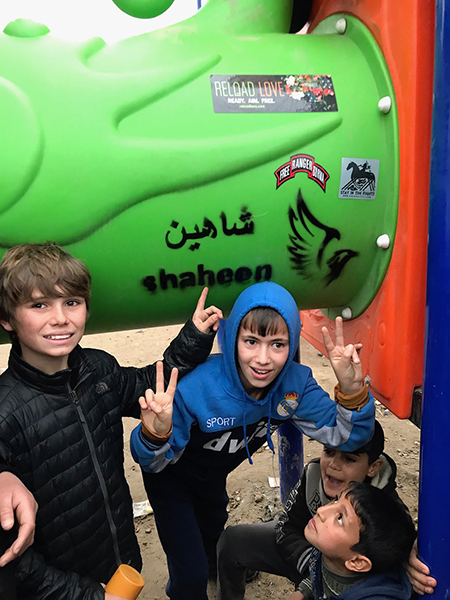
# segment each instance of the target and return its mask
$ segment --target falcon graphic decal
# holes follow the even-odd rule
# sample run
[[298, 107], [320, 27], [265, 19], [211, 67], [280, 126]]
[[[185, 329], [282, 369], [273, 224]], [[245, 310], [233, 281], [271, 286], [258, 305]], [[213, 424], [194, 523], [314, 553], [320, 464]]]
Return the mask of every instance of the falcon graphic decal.
[[307, 206], [300, 190], [298, 191], [296, 211], [290, 206], [288, 216], [292, 232], [289, 236], [290, 244], [287, 246], [294, 269], [305, 279], [322, 279], [327, 286], [339, 278], [346, 264], [352, 259], [357, 257], [359, 253], [351, 249], [338, 248], [341, 235], [337, 229], [330, 227], [319, 221], [310, 211]]

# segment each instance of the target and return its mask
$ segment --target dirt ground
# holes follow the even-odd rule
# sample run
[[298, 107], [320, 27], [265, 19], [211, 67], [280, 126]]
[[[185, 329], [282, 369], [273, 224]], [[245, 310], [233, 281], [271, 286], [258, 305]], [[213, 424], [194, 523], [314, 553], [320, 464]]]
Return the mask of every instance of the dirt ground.
[[[254, 466], [245, 463], [229, 476], [228, 489], [230, 498], [229, 513], [229, 524], [265, 521], [275, 517], [282, 508], [279, 489], [269, 487], [269, 477], [278, 477], [278, 460], [268, 448], [262, 448], [254, 457]], [[377, 417], [384, 429], [386, 438], [386, 452], [397, 462], [399, 493], [416, 520], [417, 514], [418, 479], [419, 467], [419, 429], [408, 421], [401, 421], [381, 405], [377, 403]], [[156, 328], [85, 336], [82, 346], [101, 348], [112, 353], [123, 366], [143, 366], [160, 358], [164, 350], [181, 327], [176, 325]], [[157, 536], [153, 514], [135, 518], [136, 530], [143, 556], [143, 575], [146, 581], [146, 585], [138, 600], [162, 600], [166, 597], [164, 591], [168, 576], [164, 555]], [[266, 599], [277, 600], [286, 599], [292, 591], [292, 586], [288, 580], [267, 574], [261, 574], [256, 580], [247, 586], [246, 600]], [[334, 375], [327, 359], [322, 356], [311, 346], [302, 340], [301, 347], [301, 362], [310, 366], [317, 380], [331, 394], [335, 384]], [[125, 427], [125, 467], [133, 499], [136, 503], [146, 500], [139, 469], [132, 461], [129, 450], [129, 435], [136, 422], [128, 418]], [[320, 444], [304, 438], [304, 458], [306, 462], [320, 454]], [[0, 346], [0, 368], [6, 368], [9, 346]], [[209, 596], [211, 600], [215, 599], [215, 585], [210, 583]]]

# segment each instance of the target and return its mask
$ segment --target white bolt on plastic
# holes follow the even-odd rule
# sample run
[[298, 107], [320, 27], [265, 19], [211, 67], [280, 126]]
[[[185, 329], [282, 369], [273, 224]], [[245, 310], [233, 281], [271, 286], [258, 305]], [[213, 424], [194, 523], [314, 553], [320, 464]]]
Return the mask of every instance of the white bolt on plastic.
[[390, 246], [390, 236], [387, 234], [383, 234], [378, 237], [376, 242], [378, 247], [384, 249], [388, 249]]
[[347, 320], [352, 318], [352, 309], [349, 307], [347, 307], [343, 309], [341, 313], [343, 319], [347, 319]]
[[387, 96], [381, 98], [378, 103], [378, 109], [379, 109], [381, 113], [385, 114], [389, 113], [391, 109], [392, 103], [391, 97]]
[[347, 24], [347, 20], [344, 18], [340, 18], [336, 23], [335, 28], [337, 33], [341, 35], [345, 33], [346, 32]]

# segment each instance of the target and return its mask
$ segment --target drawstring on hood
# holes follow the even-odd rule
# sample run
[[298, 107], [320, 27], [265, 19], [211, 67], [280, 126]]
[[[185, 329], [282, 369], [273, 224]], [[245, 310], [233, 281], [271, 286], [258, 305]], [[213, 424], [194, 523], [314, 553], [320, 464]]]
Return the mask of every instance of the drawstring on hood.
[[[250, 454], [246, 432], [247, 412], [251, 404], [267, 404], [267, 411], [268, 421], [266, 435], [268, 446], [274, 453], [274, 447], [270, 432], [272, 408], [276, 390], [280, 385], [289, 364], [293, 359], [298, 347], [301, 328], [299, 310], [292, 295], [283, 287], [273, 282], [265, 282], [250, 286], [239, 295], [227, 320], [223, 337], [223, 345], [222, 349], [224, 358], [223, 365], [228, 380], [232, 382], [233, 395], [245, 402], [243, 418], [243, 424], [245, 445], [249, 462], [253, 464]], [[285, 321], [289, 331], [289, 355], [283, 368], [266, 396], [260, 400], [256, 400], [249, 395], [243, 387], [236, 363], [236, 343], [240, 324], [245, 315], [251, 310], [260, 307], [269, 307], [277, 311]]]
[[275, 451], [273, 442], [271, 436], [271, 418], [272, 406], [272, 402], [270, 402], [269, 410], [268, 423], [267, 427], [266, 436], [269, 448], [270, 448], [273, 454], [275, 454]]
[[246, 428], [246, 407], [244, 408], [243, 423], [243, 428], [244, 434], [245, 446], [249, 463], [249, 464], [253, 465], [253, 460], [252, 460], [248, 445], [247, 435]]

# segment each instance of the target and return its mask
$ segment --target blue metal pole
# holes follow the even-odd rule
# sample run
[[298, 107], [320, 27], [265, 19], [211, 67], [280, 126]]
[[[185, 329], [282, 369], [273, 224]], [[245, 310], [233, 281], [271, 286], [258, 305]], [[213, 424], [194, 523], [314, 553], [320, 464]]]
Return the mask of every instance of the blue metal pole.
[[450, 518], [448, 508], [448, 499], [450, 491], [450, 479], [448, 469], [450, 453], [449, 439], [450, 433], [450, 2], [446, 0], [436, 0], [436, 33], [433, 114], [429, 217], [429, 225], [425, 356], [422, 421], [421, 430], [421, 457], [419, 503], [419, 546], [421, 559], [430, 566], [431, 574], [438, 580], [438, 586], [433, 596], [433, 600], [448, 598], [450, 591], [449, 551], [450, 545]]

